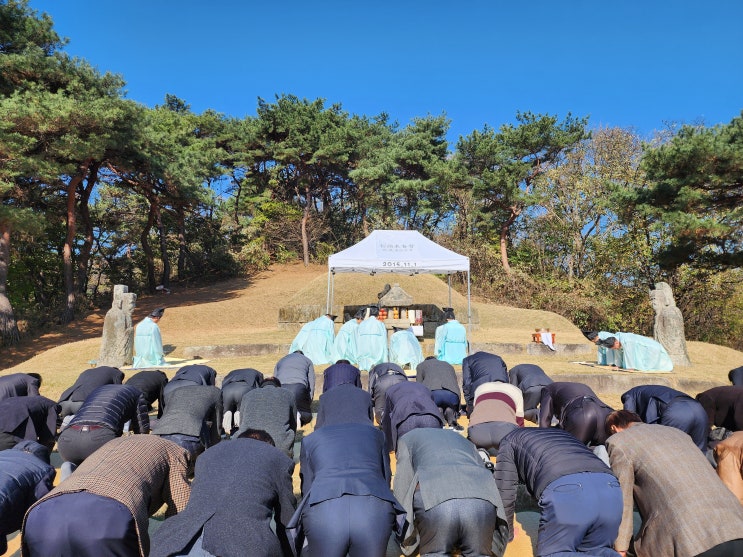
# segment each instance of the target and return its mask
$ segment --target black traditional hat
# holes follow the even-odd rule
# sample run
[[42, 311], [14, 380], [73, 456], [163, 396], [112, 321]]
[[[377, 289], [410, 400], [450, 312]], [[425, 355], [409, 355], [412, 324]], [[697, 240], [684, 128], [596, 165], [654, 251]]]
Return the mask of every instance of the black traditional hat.
[[598, 334], [596, 331], [583, 330], [582, 332], [585, 337], [586, 338], [590, 341], [592, 341], [592, 342], [597, 338]]
[[156, 317], [161, 318], [163, 315], [166, 308], [162, 307], [161, 308], [157, 308], [152, 311], [149, 316], [152, 317]]
[[337, 315], [329, 314], [329, 313], [325, 315], [332, 320], [330, 321], [335, 321], [335, 320], [337, 317]]
[[447, 307], [446, 308], [442, 308], [444, 315], [445, 319], [455, 319], [455, 316], [453, 308]]
[[613, 348], [613, 347], [617, 341], [616, 337], [612, 336], [610, 336], [605, 339], [601, 340], [599, 340], [597, 344], [600, 346], [603, 346], [609, 348]]
[[365, 311], [362, 307], [362, 309], [359, 309], [355, 314], [353, 318], [356, 319], [364, 319], [365, 315]]

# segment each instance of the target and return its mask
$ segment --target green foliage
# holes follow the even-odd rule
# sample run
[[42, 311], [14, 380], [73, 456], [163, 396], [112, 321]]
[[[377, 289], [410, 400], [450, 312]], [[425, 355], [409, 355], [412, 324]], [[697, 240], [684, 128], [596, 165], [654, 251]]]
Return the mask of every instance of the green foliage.
[[643, 160], [650, 188], [637, 192], [633, 201], [643, 210], [654, 216], [658, 227], [668, 231], [670, 238], [658, 255], [659, 264], [665, 269], [672, 270], [686, 263], [703, 268], [716, 269], [738, 267], [743, 263], [743, 114], [727, 124], [709, 128], [685, 126], [669, 142], [648, 150]]

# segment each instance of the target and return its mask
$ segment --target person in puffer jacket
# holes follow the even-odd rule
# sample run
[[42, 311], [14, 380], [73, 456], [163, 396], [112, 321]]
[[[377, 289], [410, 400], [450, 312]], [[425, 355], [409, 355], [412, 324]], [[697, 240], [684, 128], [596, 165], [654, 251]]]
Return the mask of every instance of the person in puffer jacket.
[[67, 427], [60, 433], [57, 443], [58, 451], [64, 462], [61, 469], [61, 480], [66, 479], [82, 461], [110, 440], [122, 436], [125, 423], [131, 421], [130, 432], [147, 434], [150, 430], [149, 417], [147, 411], [147, 402], [141, 390], [129, 385], [104, 385], [94, 390], [87, 398]]
[[538, 500], [541, 512], [535, 556], [584, 554], [599, 557], [619, 557], [612, 547], [622, 521], [623, 503], [622, 490], [613, 470], [572, 434], [556, 428], [513, 427], [499, 442], [494, 475], [497, 487], [503, 501], [511, 539], [515, 536], [513, 523], [518, 483], [524, 483], [529, 493]]
[[23, 441], [11, 449], [0, 451], [0, 555], [4, 554], [7, 550], [6, 536], [20, 529], [25, 513], [32, 504], [52, 490], [56, 471], [49, 463], [49, 450], [34, 441]]

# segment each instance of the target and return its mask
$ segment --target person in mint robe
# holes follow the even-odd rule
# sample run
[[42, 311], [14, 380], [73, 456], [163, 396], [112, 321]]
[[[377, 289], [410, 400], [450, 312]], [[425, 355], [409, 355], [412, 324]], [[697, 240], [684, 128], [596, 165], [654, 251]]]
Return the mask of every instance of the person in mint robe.
[[359, 310], [352, 319], [343, 324], [335, 337], [333, 355], [333, 362], [340, 360], [348, 360], [351, 364], [356, 365], [358, 359], [356, 341], [357, 330], [364, 317], [364, 310]]
[[603, 331], [593, 332], [595, 331], [583, 331], [584, 336], [590, 341], [597, 345], [597, 364], [601, 365], [623, 367], [616, 363], [615, 359], [619, 357], [619, 354], [615, 351], [607, 347], [600, 344], [600, 342], [610, 337], [614, 336], [614, 333]]
[[664, 347], [658, 342], [651, 338], [636, 334], [630, 333], [617, 332], [612, 336], [599, 341], [600, 345], [607, 347], [614, 353], [615, 366], [623, 369], [652, 372], [653, 371], [668, 372], [673, 370], [673, 362]]
[[388, 361], [388, 343], [386, 327], [378, 318], [379, 309], [375, 306], [368, 308], [369, 315], [358, 326], [356, 339], [357, 351], [357, 365], [360, 370], [368, 371], [376, 365], [380, 363]]
[[390, 338], [389, 355], [390, 361], [400, 366], [409, 365], [411, 370], [415, 370], [418, 364], [424, 359], [420, 343], [415, 335], [410, 328], [401, 328], [393, 327], [395, 331]]
[[468, 355], [468, 346], [466, 329], [460, 322], [455, 319], [455, 315], [452, 308], [443, 308], [445, 317], [447, 321], [446, 323], [437, 327], [435, 333], [434, 355], [438, 359], [453, 365], [461, 364], [463, 359]]
[[165, 365], [163, 346], [160, 330], [158, 324], [164, 313], [165, 308], [157, 308], [151, 312], [149, 316], [144, 319], [136, 326], [134, 340], [134, 349], [133, 368], [143, 368], [156, 367]]
[[330, 314], [326, 314], [304, 325], [296, 336], [291, 345], [288, 353], [293, 353], [296, 351], [300, 351], [313, 362], [314, 365], [320, 365], [334, 362], [333, 357], [333, 351], [335, 332], [334, 320], [338, 317]]

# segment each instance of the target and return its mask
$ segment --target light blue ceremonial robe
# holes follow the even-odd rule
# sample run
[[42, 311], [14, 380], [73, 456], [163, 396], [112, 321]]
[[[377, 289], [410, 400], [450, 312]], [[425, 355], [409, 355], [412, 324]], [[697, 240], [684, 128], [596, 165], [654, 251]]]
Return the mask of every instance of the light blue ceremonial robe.
[[347, 360], [352, 364], [356, 365], [358, 359], [356, 341], [357, 330], [360, 325], [356, 319], [352, 319], [344, 323], [339, 330], [335, 338], [334, 343], [333, 362], [343, 359]]
[[[617, 351], [603, 346], [597, 346], [597, 363], [600, 365], [604, 365], [621, 367], [620, 363], [617, 363], [621, 358]], [[615, 336], [614, 333], [603, 331], [598, 331], [598, 337], [601, 341], [611, 336]]]
[[158, 324], [153, 321], [150, 317], [147, 317], [136, 326], [134, 340], [134, 347], [133, 368], [143, 368], [160, 366], [165, 364], [161, 334]]
[[620, 341], [622, 347], [618, 350], [614, 350], [615, 354], [615, 358], [619, 358], [618, 366], [624, 369], [631, 369], [641, 371], [672, 371], [673, 367], [672, 360], [663, 346], [658, 342], [651, 338], [636, 334], [619, 332], [613, 335]]
[[394, 332], [390, 339], [390, 344], [389, 351], [390, 361], [401, 366], [409, 364], [411, 369], [416, 369], [417, 365], [424, 360], [420, 343], [411, 329]]
[[368, 371], [377, 364], [388, 361], [388, 355], [387, 332], [384, 324], [375, 317], [371, 316], [367, 318], [358, 326], [356, 338], [358, 369]]
[[332, 363], [333, 354], [334, 332], [334, 322], [326, 316], [321, 316], [316, 319], [304, 325], [295, 338], [290, 347], [289, 354], [299, 350], [316, 365]]
[[434, 355], [438, 359], [449, 363], [453, 365], [461, 364], [463, 359], [467, 356], [467, 347], [466, 328], [456, 320], [450, 320], [447, 323], [436, 328], [435, 335]]

